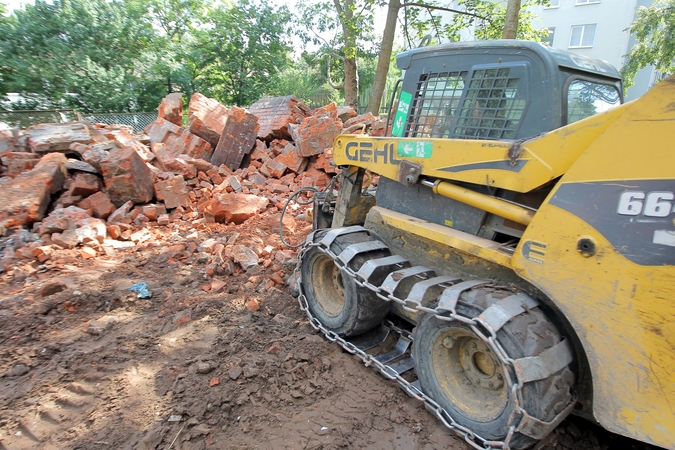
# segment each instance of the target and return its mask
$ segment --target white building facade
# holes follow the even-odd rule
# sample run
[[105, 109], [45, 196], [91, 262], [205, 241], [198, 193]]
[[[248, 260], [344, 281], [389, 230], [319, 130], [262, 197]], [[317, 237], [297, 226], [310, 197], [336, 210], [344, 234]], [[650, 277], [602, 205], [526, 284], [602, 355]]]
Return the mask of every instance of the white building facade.
[[[582, 55], [607, 61], [619, 70], [623, 65], [625, 56], [635, 42], [628, 29], [635, 19], [637, 8], [641, 6], [650, 6], [654, 0], [550, 0], [551, 6], [547, 7], [537, 6], [530, 9], [540, 17], [540, 22], [533, 25], [549, 29], [549, 42], [552, 47], [572, 51]], [[626, 92], [625, 101], [632, 100], [642, 95], [653, 85], [656, 75], [653, 67], [640, 70], [634, 80], [635, 84]]]

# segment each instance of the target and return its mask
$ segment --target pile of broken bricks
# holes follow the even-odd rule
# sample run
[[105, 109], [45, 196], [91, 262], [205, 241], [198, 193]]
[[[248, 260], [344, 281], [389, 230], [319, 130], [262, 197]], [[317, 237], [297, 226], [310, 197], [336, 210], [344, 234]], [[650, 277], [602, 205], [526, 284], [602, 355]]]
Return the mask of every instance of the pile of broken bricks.
[[[332, 165], [331, 150], [334, 139], [344, 130], [358, 128], [376, 136], [384, 134], [384, 120], [369, 114], [357, 116], [351, 108], [330, 104], [312, 111], [300, 100], [292, 96], [262, 99], [247, 109], [236, 107], [229, 108], [196, 92], [189, 101], [188, 126], [182, 126], [183, 96], [177, 93], [168, 95], [158, 107], [158, 118], [141, 133], [134, 135], [130, 126], [95, 124], [84, 122], [38, 125], [22, 130], [0, 130], [0, 273], [10, 269], [19, 259], [49, 266], [51, 255], [60, 249], [76, 249], [80, 258], [87, 259], [134, 247], [151, 237], [148, 228], [174, 226], [185, 230], [208, 229], [210, 224], [240, 224], [259, 214], [278, 214], [292, 193], [303, 187], [325, 188], [338, 170]], [[248, 251], [230, 246], [226, 250], [227, 256], [245, 270], [266, 252], [268, 257], [272, 249], [264, 247]], [[278, 250], [277, 262], [294, 255], [291, 251]]]

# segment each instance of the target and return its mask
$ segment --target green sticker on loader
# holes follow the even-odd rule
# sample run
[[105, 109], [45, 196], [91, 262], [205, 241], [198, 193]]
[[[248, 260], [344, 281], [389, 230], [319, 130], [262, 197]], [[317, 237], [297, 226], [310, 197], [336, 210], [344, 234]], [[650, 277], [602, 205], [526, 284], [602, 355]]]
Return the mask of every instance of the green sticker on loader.
[[412, 98], [412, 94], [405, 92], [401, 92], [395, 117], [392, 129], [392, 136], [400, 137], [404, 135], [403, 134]]
[[426, 142], [419, 141], [415, 142], [398, 142], [397, 155], [399, 157], [424, 158], [425, 159], [431, 158], [432, 154], [432, 149], [433, 145], [432, 142]]

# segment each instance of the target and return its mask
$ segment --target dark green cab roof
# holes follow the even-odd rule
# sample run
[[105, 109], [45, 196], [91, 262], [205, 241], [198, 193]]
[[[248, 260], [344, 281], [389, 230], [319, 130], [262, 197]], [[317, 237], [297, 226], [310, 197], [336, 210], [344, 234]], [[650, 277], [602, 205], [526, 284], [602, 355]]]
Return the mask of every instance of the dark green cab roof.
[[557, 66], [591, 73], [619, 80], [622, 79], [617, 69], [605, 61], [588, 57], [575, 53], [550, 47], [536, 42], [519, 40], [494, 40], [490, 41], [467, 41], [415, 48], [401, 53], [397, 55], [397, 64], [400, 69], [407, 69], [410, 65], [411, 60], [416, 57], [425, 56], [430, 56], [435, 53], [442, 54], [459, 54], [467, 50], [473, 51], [478, 50], [498, 54], [502, 53], [512, 55], [518, 52], [534, 52], [542, 58]]

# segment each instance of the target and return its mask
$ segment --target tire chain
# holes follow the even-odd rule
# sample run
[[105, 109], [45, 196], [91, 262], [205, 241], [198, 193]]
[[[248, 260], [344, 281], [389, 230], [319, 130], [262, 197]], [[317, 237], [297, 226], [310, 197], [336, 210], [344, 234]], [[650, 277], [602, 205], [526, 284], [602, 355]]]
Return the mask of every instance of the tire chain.
[[[298, 299], [301, 310], [307, 314], [311, 326], [322, 333], [329, 341], [337, 343], [346, 351], [359, 357], [364, 363], [366, 367], [373, 366], [385, 377], [396, 382], [410, 396], [424, 403], [427, 410], [435, 416], [448, 428], [459, 434], [468, 444], [477, 449], [497, 449], [510, 450], [509, 443], [518, 429], [518, 423], [529, 414], [521, 407], [523, 381], [513, 380], [512, 374], [516, 371], [504, 370], [505, 383], [510, 385], [515, 407], [509, 418], [509, 431], [504, 441], [492, 441], [481, 437], [468, 428], [461, 425], [433, 399], [414, 386], [386, 364], [380, 362], [354, 344], [344, 339], [334, 332], [324, 327], [320, 321], [311, 314], [302, 288], [300, 268], [304, 254], [311, 248], [315, 247], [326, 254], [360, 286], [372, 291], [383, 300], [398, 303], [407, 311], [434, 314], [436, 318], [447, 322], [458, 321], [468, 326], [498, 357], [502, 363], [514, 369], [514, 361], [504, 350], [497, 340], [497, 334], [488, 324], [457, 314], [455, 310], [442, 311], [417, 304], [412, 309], [405, 300], [396, 297], [392, 294], [383, 294], [380, 287], [363, 280], [357, 273], [341, 261], [330, 249], [320, 242], [314, 242], [315, 231], [308, 236], [299, 256], [295, 271], [299, 293]], [[349, 233], [367, 231], [366, 228], [353, 226]], [[476, 287], [499, 287], [492, 283], [486, 282]], [[557, 422], [557, 418], [549, 423]]]

